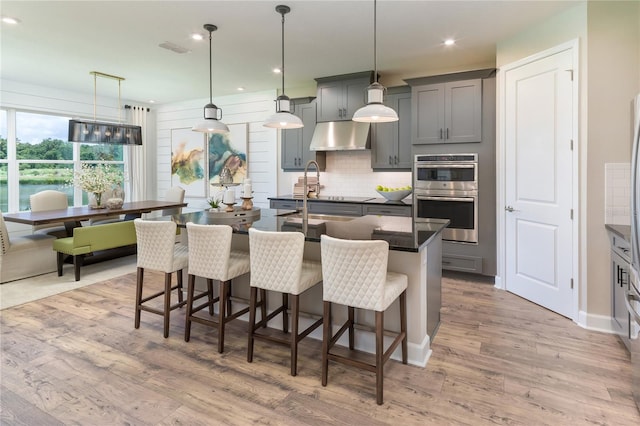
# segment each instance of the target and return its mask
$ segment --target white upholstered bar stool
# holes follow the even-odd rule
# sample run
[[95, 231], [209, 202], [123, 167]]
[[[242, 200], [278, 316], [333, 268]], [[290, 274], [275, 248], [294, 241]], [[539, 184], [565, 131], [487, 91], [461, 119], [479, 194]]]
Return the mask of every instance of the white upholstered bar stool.
[[[189, 250], [189, 267], [185, 332], [185, 341], [190, 341], [191, 323], [195, 322], [218, 329], [218, 352], [222, 354], [224, 347], [225, 324], [248, 312], [250, 308], [246, 307], [233, 314], [231, 303], [231, 285], [233, 279], [250, 272], [249, 252], [231, 250], [232, 234], [232, 228], [227, 225], [200, 225], [189, 222], [186, 226], [187, 230]], [[194, 296], [196, 276], [205, 278], [207, 282], [207, 291]], [[210, 316], [214, 314], [213, 305], [218, 301], [218, 317], [213, 319], [205, 318], [193, 315], [201, 310], [208, 307]], [[213, 280], [219, 280], [219, 288], [218, 297], [213, 298]], [[208, 301], [197, 306], [193, 305], [195, 301], [206, 296], [208, 297]]]
[[[135, 329], [139, 328], [141, 312], [142, 310], [164, 316], [164, 338], [168, 337], [169, 329], [170, 311], [182, 307], [186, 302], [183, 298], [183, 285], [182, 272], [188, 265], [188, 250], [187, 246], [175, 243], [175, 239], [177, 224], [172, 221], [157, 221], [134, 219], [137, 241], [137, 276], [135, 318]], [[147, 269], [164, 272], [164, 290], [143, 298], [143, 290], [144, 272]], [[161, 296], [165, 297], [162, 310], [146, 305], [146, 302]], [[173, 290], [177, 290], [178, 302], [171, 305], [171, 295]], [[173, 272], [177, 272], [177, 285], [172, 287], [172, 276]]]
[[[301, 232], [283, 232], [261, 231], [250, 227], [249, 236], [251, 265], [250, 294], [250, 310], [247, 361], [252, 362], [253, 358], [254, 340], [258, 339], [287, 345], [290, 347], [291, 371], [292, 376], [297, 375], [297, 362], [298, 342], [322, 324], [322, 318], [316, 321], [303, 331], [299, 333], [299, 298], [302, 293], [322, 281], [322, 268], [320, 263], [303, 259], [305, 238]], [[262, 291], [261, 301], [266, 304], [266, 291], [273, 291], [282, 293], [282, 305], [259, 322], [255, 323], [258, 288]], [[281, 337], [256, 332], [281, 312], [283, 316], [283, 331], [287, 335]], [[289, 295], [291, 295], [291, 333], [288, 333], [288, 303]]]
[[[406, 290], [409, 278], [403, 274], [387, 271], [389, 246], [387, 242], [382, 240], [345, 240], [321, 235], [321, 252], [323, 275], [323, 314], [322, 385], [327, 386], [329, 360], [336, 361], [368, 370], [376, 373], [376, 398], [378, 406], [383, 403], [383, 371], [384, 365], [398, 345], [402, 342], [402, 363], [407, 364], [406, 307]], [[354, 326], [355, 308], [375, 311], [375, 363], [371, 364], [357, 359], [332, 353], [331, 349], [345, 331], [349, 330], [349, 349], [354, 350]], [[384, 312], [398, 297], [400, 305], [400, 331], [386, 351], [384, 351]], [[348, 319], [334, 335], [332, 331], [332, 321], [331, 312], [332, 304], [346, 305], [348, 309]]]

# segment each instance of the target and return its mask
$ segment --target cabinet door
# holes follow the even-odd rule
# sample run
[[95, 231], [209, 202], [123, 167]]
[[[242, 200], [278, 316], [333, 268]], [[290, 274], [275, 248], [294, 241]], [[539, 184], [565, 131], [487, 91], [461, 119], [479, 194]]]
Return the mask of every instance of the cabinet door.
[[394, 157], [397, 156], [397, 131], [398, 127], [397, 122], [390, 122], [388, 123], [376, 123], [371, 126], [372, 138], [372, 168], [377, 169], [384, 169], [395, 168]]
[[630, 329], [629, 313], [625, 303], [626, 294], [629, 289], [629, 264], [620, 256], [616, 253], [612, 251], [612, 260], [611, 279], [613, 292], [612, 297], [612, 320], [613, 327], [616, 333], [624, 337], [629, 337]]
[[316, 118], [317, 106], [315, 102], [302, 105], [297, 109], [297, 115], [302, 119], [304, 127], [297, 130], [301, 130], [301, 155], [302, 157], [300, 166], [303, 169], [306, 164], [309, 160], [316, 160], [317, 152], [309, 150], [316, 123]]
[[470, 80], [446, 83], [445, 92], [445, 142], [450, 143], [457, 143], [482, 142], [482, 79]]
[[368, 79], [356, 79], [344, 81], [343, 90], [343, 107], [342, 120], [351, 120], [354, 114], [358, 109], [366, 104], [366, 90], [369, 85]]
[[436, 144], [444, 142], [444, 95], [444, 84], [433, 84], [429, 85], [415, 87], [412, 91], [412, 138], [413, 144]]
[[395, 160], [395, 165], [397, 168], [411, 170], [413, 164], [412, 153], [411, 126], [411, 121], [412, 117], [411, 112], [411, 93], [407, 93], [397, 95], [397, 99], [396, 110], [400, 119], [397, 123], [397, 157]]
[[317, 92], [317, 103], [318, 107], [317, 114], [317, 122], [336, 121], [341, 120], [341, 114], [343, 106], [343, 95], [342, 90], [343, 84], [339, 81], [334, 82], [329, 82], [318, 85]]
[[301, 158], [301, 144], [303, 128], [297, 129], [288, 129], [282, 130], [281, 140], [281, 167], [284, 169], [296, 169], [300, 168]]

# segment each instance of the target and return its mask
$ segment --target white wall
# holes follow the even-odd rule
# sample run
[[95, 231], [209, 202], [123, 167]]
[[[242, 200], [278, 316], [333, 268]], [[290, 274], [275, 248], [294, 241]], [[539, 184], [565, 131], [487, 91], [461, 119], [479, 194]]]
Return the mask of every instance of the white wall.
[[[277, 193], [277, 169], [278, 165], [277, 130], [263, 127], [263, 123], [267, 116], [275, 112], [274, 100], [276, 96], [276, 90], [234, 95], [215, 98], [215, 103], [223, 112], [222, 121], [228, 125], [242, 123], [248, 123], [248, 175], [252, 180], [252, 188], [254, 192], [254, 205], [261, 207], [268, 207], [268, 197]], [[157, 126], [156, 155], [151, 161], [155, 164], [157, 172], [154, 181], [150, 186], [155, 187], [157, 191], [157, 197], [161, 199], [164, 193], [171, 185], [171, 129], [191, 127], [197, 122], [203, 120], [203, 106], [209, 102], [207, 98], [157, 106]], [[206, 207], [206, 198], [217, 191], [211, 187], [207, 193], [207, 197], [186, 199], [190, 207], [197, 208]], [[237, 196], [241, 195], [241, 189], [236, 188]]]

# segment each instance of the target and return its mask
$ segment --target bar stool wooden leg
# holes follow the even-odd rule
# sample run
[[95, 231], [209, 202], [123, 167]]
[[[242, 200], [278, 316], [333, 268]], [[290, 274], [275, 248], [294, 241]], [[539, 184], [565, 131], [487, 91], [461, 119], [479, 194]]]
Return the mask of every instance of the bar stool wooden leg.
[[[298, 342], [298, 331], [299, 309], [299, 295], [292, 295], [291, 300], [292, 319], [291, 330], [291, 375], [296, 377], [297, 373], [297, 364]], [[285, 306], [285, 312], [286, 310], [286, 304]]]
[[178, 300], [180, 303], [183, 302], [183, 270], [179, 270], [175, 273], [177, 274], [178, 290]]
[[[248, 335], [248, 339], [247, 360], [250, 364], [253, 360], [254, 338], [256, 308], [257, 290], [259, 290], [255, 287], [250, 287], [250, 307], [249, 312]], [[263, 314], [264, 316], [264, 309]]]
[[384, 311], [376, 311], [375, 315], [376, 331], [376, 364], [375, 368], [376, 372], [376, 396], [377, 404], [382, 406], [383, 400], [383, 375], [384, 365], [383, 358], [384, 352], [383, 343], [384, 315]]
[[165, 282], [164, 305], [164, 337], [167, 338], [169, 334], [170, 307], [171, 305], [171, 291], [172, 273], [165, 273]]
[[283, 309], [282, 313], [283, 315], [282, 322], [283, 320], [282, 328], [284, 333], [288, 333], [289, 323], [289, 318], [287, 308], [288, 310], [288, 294], [286, 293], [282, 293], [282, 305]]
[[261, 317], [262, 327], [266, 329], [267, 323], [266, 325], [267, 307], [267, 293], [265, 289], [260, 289], [261, 304], [262, 308]]
[[323, 332], [322, 355], [322, 386], [327, 386], [328, 376], [328, 356], [330, 344], [329, 344], [332, 337], [331, 328], [331, 303], [324, 300], [323, 305]]
[[224, 341], [225, 319], [227, 315], [227, 303], [228, 293], [229, 281], [220, 281], [219, 286], [219, 306], [218, 329], [218, 352], [222, 354], [224, 346]]
[[214, 315], [214, 307], [213, 286], [213, 280], [211, 279], [207, 279], [207, 290], [208, 294], [209, 310], [209, 315], [212, 316]]
[[187, 301], [186, 307], [185, 326], [185, 330], [184, 339], [187, 343], [190, 339], [191, 323], [192, 325], [191, 317], [193, 306], [194, 293], [195, 281], [195, 276], [189, 273], [188, 278]]
[[144, 269], [139, 267], [137, 269], [136, 296], [135, 317], [135, 323], [134, 325], [137, 330], [140, 326], [141, 312], [141, 303], [143, 288]]
[[400, 306], [400, 313], [401, 317], [400, 319], [401, 333], [404, 333], [404, 338], [402, 341], [402, 363], [407, 365], [408, 361], [408, 341], [406, 333], [407, 333], [407, 326], [406, 303], [406, 290], [401, 293], [399, 298]]
[[355, 308], [349, 306], [348, 309], [349, 331], [349, 349], [352, 350], [354, 349], [354, 335], [355, 313]]

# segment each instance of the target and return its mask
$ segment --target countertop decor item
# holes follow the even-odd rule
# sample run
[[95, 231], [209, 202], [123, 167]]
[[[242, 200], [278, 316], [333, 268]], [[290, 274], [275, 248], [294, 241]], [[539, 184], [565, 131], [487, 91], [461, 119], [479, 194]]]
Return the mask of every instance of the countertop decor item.
[[212, 32], [217, 30], [217, 25], [205, 24], [204, 28], [209, 34], [209, 103], [204, 108], [204, 120], [196, 124], [191, 130], [204, 133], [229, 133], [229, 129], [226, 124], [220, 121], [222, 118], [222, 110], [212, 103]]
[[117, 209], [121, 209], [125, 201], [121, 198], [111, 198], [106, 201], [106, 207], [113, 210]]
[[399, 201], [408, 196], [412, 193], [411, 189], [407, 190], [384, 191], [376, 190], [376, 192], [377, 192], [386, 199], [390, 201]]

